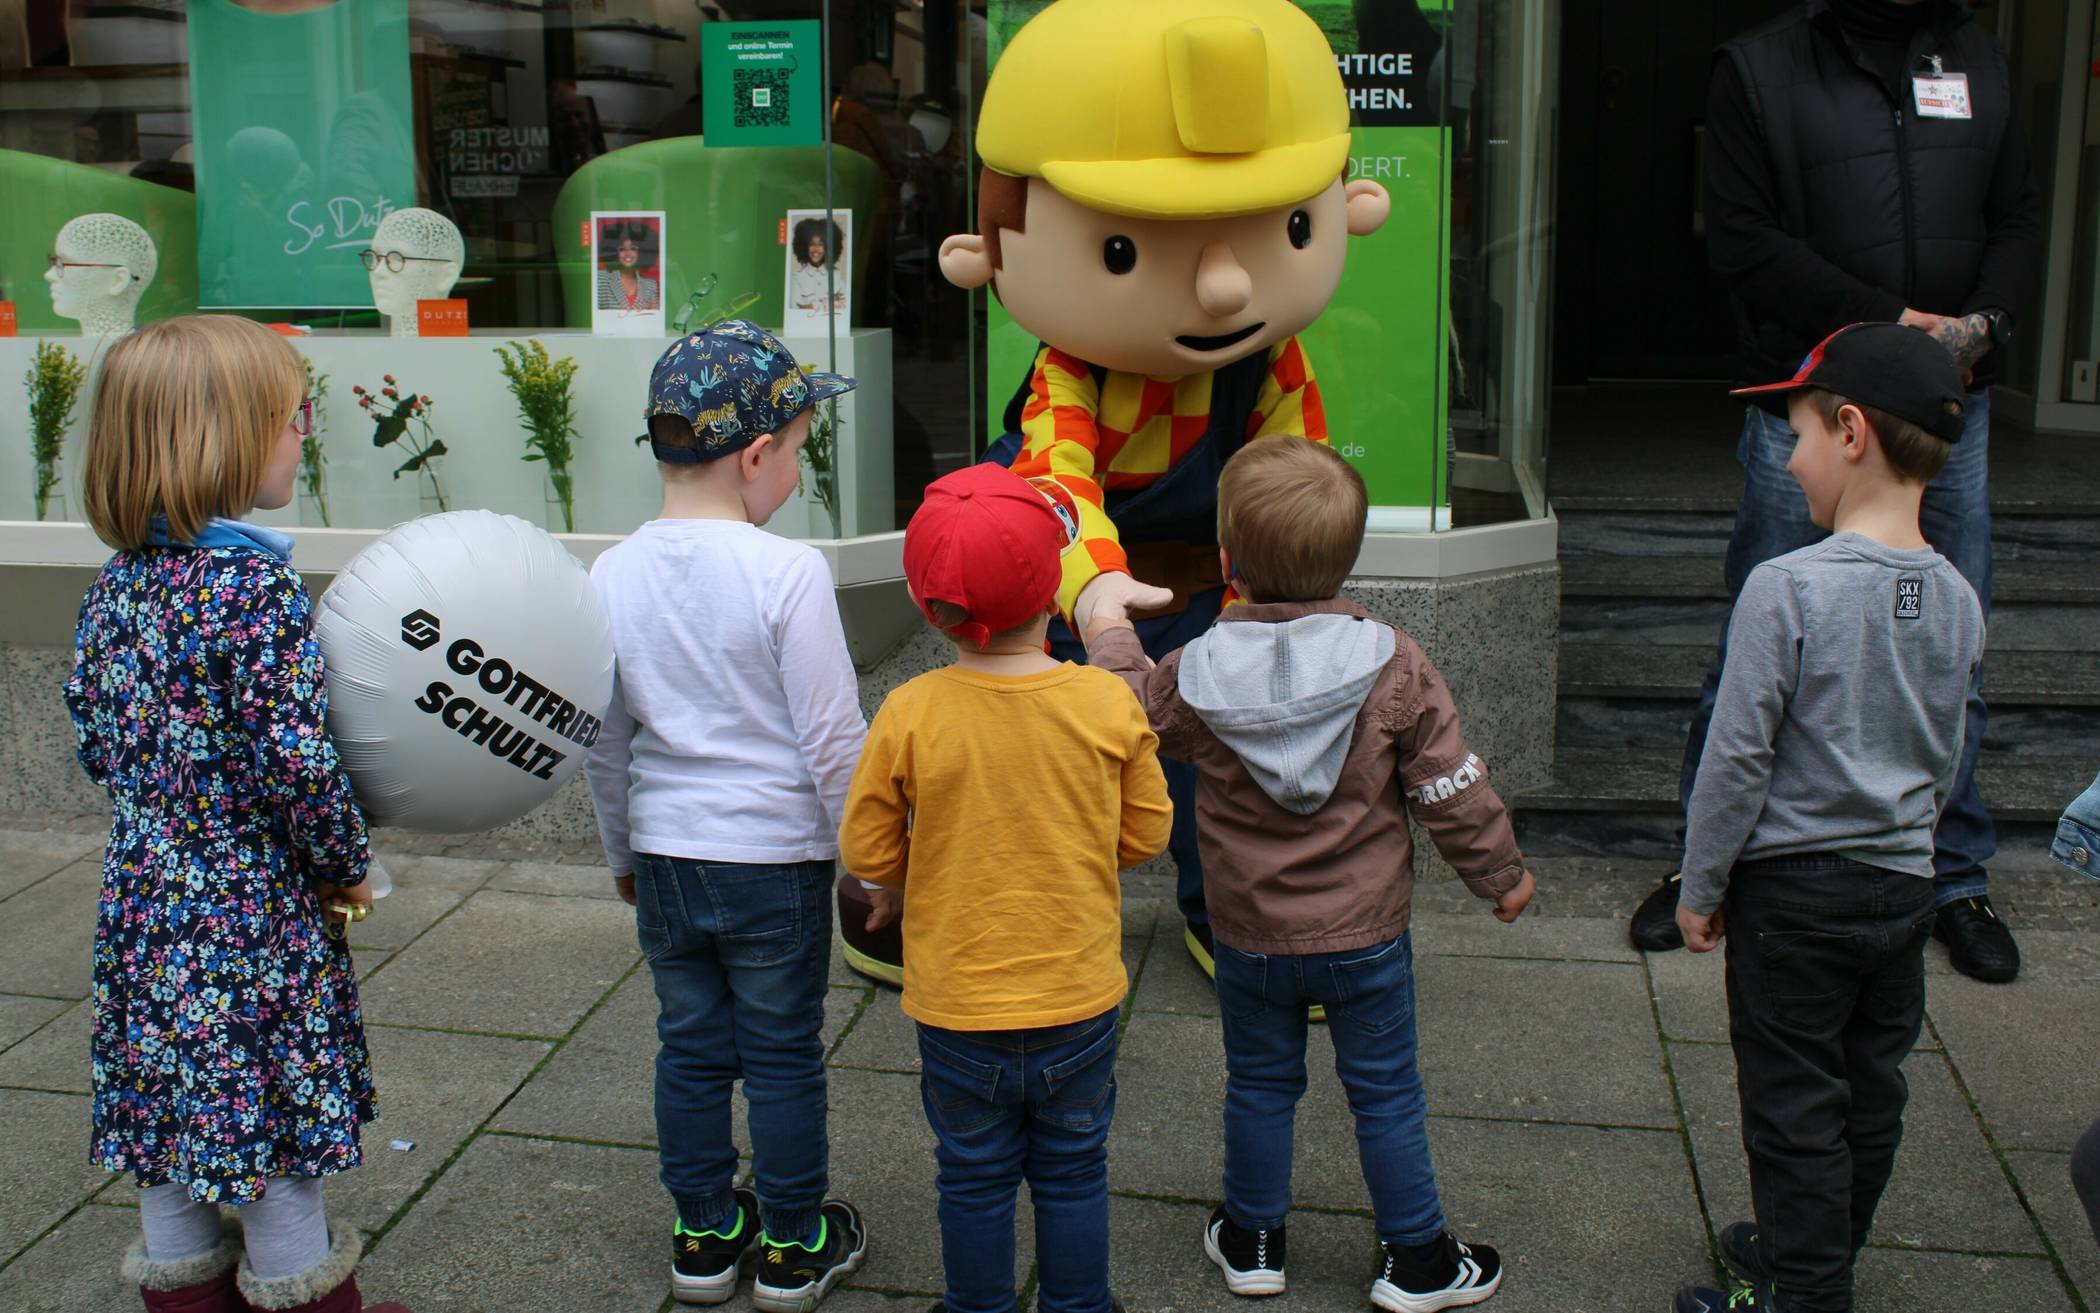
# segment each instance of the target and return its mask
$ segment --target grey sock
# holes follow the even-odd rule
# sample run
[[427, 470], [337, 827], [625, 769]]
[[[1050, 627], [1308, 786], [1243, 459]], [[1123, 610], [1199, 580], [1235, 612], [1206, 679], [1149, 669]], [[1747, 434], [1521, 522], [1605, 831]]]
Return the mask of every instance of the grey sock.
[[185, 1183], [168, 1183], [141, 1190], [138, 1198], [147, 1258], [156, 1263], [178, 1263], [208, 1255], [219, 1246], [221, 1235], [221, 1218], [217, 1205], [198, 1202], [189, 1198]]
[[322, 1181], [311, 1178], [269, 1178], [262, 1199], [240, 1207], [248, 1266], [259, 1279], [272, 1280], [304, 1273], [320, 1265], [330, 1254], [330, 1242], [323, 1204]]

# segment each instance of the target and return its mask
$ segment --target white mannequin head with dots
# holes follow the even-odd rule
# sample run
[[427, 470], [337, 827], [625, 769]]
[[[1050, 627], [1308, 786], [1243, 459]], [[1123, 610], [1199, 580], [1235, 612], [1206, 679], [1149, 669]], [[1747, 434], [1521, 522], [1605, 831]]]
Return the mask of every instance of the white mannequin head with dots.
[[372, 236], [372, 255], [367, 257], [375, 309], [387, 316], [391, 335], [398, 338], [418, 337], [417, 301], [446, 299], [464, 267], [464, 242], [456, 226], [441, 214], [420, 207], [394, 211], [383, 218]]
[[128, 333], [135, 325], [137, 306], [157, 272], [157, 253], [149, 234], [135, 222], [114, 214], [101, 213], [77, 216], [62, 227], [55, 240], [53, 261], [45, 276], [56, 314], [79, 321], [85, 334]]

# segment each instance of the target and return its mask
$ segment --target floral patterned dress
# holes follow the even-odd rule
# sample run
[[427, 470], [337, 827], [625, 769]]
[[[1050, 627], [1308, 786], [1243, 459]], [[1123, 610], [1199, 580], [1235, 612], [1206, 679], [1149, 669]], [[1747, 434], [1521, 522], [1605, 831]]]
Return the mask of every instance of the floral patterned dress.
[[115, 554], [87, 593], [76, 634], [76, 666], [65, 688], [84, 768], [114, 802], [94, 949], [92, 1161], [149, 1185], [181, 1181], [196, 1201], [253, 1202], [270, 1176], [324, 1176], [359, 1164], [359, 1125], [375, 1118], [370, 1068], [349, 949], [327, 933], [315, 882], [358, 883], [370, 862], [365, 827], [325, 726], [324, 674], [306, 590], [291, 566], [259, 548], [239, 547], [148, 548]]

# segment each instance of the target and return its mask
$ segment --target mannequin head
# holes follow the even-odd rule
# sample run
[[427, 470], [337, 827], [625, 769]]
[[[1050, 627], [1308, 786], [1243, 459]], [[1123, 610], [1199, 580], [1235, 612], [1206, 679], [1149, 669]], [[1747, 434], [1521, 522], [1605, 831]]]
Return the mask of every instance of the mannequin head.
[[[368, 262], [374, 306], [388, 318], [393, 337], [417, 336], [417, 301], [447, 298], [464, 265], [464, 243], [456, 226], [443, 216], [427, 209], [412, 208], [394, 211], [382, 219], [374, 233]], [[391, 268], [395, 254], [400, 257], [400, 270]]]
[[112, 214], [93, 214], [76, 217], [61, 228], [54, 242], [54, 262], [45, 274], [56, 314], [78, 320], [87, 333], [128, 332], [134, 325], [138, 303], [157, 272], [157, 257], [153, 243], [144, 229], [131, 220]]

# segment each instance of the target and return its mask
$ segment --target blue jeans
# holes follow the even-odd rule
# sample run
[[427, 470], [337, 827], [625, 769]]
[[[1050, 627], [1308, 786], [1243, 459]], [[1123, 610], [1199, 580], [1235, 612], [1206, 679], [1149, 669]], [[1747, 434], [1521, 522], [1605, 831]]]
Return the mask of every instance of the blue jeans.
[[1306, 1087], [1307, 1006], [1325, 1005], [1338, 1075], [1355, 1119], [1361, 1167], [1373, 1204], [1379, 1239], [1406, 1245], [1428, 1245], [1445, 1231], [1426, 1130], [1426, 1100], [1419, 1070], [1410, 936], [1362, 949], [1330, 954], [1262, 955], [1216, 945], [1216, 980], [1226, 1055], [1224, 1205], [1234, 1224], [1254, 1230], [1282, 1227], [1289, 1212], [1295, 1107]]
[[[1727, 550], [1725, 576], [1732, 605], [1756, 565], [1826, 538], [1829, 532], [1814, 526], [1804, 493], [1786, 468], [1796, 438], [1788, 423], [1754, 405], [1747, 408], [1737, 456], [1748, 477]], [[1988, 392], [1969, 393], [1964, 433], [1945, 469], [1926, 487], [1920, 520], [1923, 536], [1973, 585], [1988, 621], [1992, 586], [1991, 522], [1987, 472], [1990, 401]], [[1951, 794], [1935, 830], [1935, 906], [1987, 892], [1986, 862], [1996, 853], [1996, 829], [1976, 786], [1975, 770], [1988, 723], [1980, 669], [1968, 692], [1964, 745]], [[1716, 699], [1727, 648], [1728, 627], [1724, 624], [1716, 656], [1706, 673], [1690, 727], [1680, 773], [1680, 807], [1688, 810]]]
[[919, 1024], [923, 1105], [935, 1135], [946, 1313], [1009, 1313], [1016, 1308], [1014, 1216], [1017, 1187], [1026, 1179], [1034, 1205], [1039, 1313], [1108, 1313], [1111, 1307], [1108, 1272], [1107, 1140], [1114, 1111], [1118, 1010], [1055, 1028], [965, 1033]]
[[801, 1240], [815, 1234], [828, 1181], [826, 1080], [821, 1039], [831, 933], [833, 864], [829, 860], [779, 865], [719, 864], [637, 853], [634, 869], [638, 934], [660, 1003], [655, 1098], [661, 1178], [687, 1228], [714, 1230], [732, 1221], [738, 1153], [731, 1134], [732, 1087], [741, 1079], [747, 1099], [755, 1181], [765, 1231], [777, 1240]]
[[[1177, 871], [1176, 896], [1179, 911], [1185, 920], [1198, 925], [1208, 925], [1196, 822], [1196, 769], [1192, 764], [1163, 756], [1159, 758], [1173, 810], [1168, 849]], [[1156, 661], [1205, 633], [1221, 614], [1224, 591], [1222, 587], [1192, 596], [1182, 612], [1138, 620], [1133, 624], [1145, 654]], [[1049, 627], [1049, 651], [1054, 658], [1086, 664], [1086, 649], [1059, 617]]]

